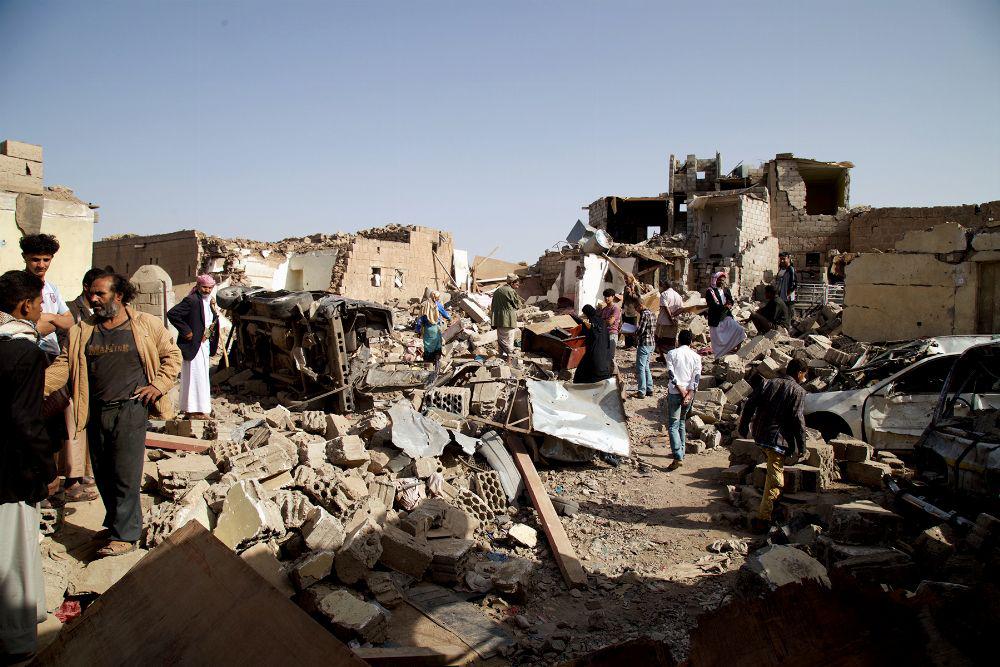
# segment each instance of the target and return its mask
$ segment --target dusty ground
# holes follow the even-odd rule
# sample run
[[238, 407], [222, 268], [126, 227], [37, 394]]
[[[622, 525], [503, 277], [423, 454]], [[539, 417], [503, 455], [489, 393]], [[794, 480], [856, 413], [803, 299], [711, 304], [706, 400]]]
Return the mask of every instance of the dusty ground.
[[[518, 605], [492, 594], [469, 599], [515, 634], [521, 648], [508, 658], [511, 664], [551, 664], [601, 647], [643, 635], [667, 641], [678, 657], [686, 653], [689, 632], [700, 612], [719, 606], [730, 594], [749, 534], [733, 526], [726, 518], [736, 512], [718, 475], [728, 464], [728, 451], [722, 448], [687, 457], [680, 471], [665, 472], [672, 459], [667, 447], [652, 439], [662, 435], [659, 403], [666, 391], [658, 378], [654, 397], [643, 399], [627, 398], [626, 405], [634, 455], [616, 467], [599, 460], [592, 464], [540, 466], [539, 474], [551, 493], [579, 501], [580, 513], [563, 519], [564, 527], [589, 576], [587, 588], [569, 591], [549, 551], [530, 505], [523, 505], [515, 519], [537, 527], [541, 538], [536, 549], [512, 548], [499, 534], [483, 547], [499, 553], [527, 558], [538, 564], [528, 602]], [[103, 509], [99, 501], [73, 505], [56, 540], [67, 552], [76, 568], [92, 558], [92, 534], [99, 529]], [[634, 352], [621, 350], [618, 359], [624, 381], [634, 392]], [[42, 644], [52, 640], [61, 627], [52, 616], [42, 630]], [[654, 377], [664, 373], [662, 366], [654, 365]], [[221, 405], [223, 413], [239, 407]]]
[[[714, 553], [708, 547], [740, 549], [751, 536], [727, 522], [723, 515], [736, 512], [718, 475], [728, 464], [728, 451], [722, 448], [686, 457], [684, 467], [672, 473], [665, 472], [672, 459], [667, 447], [652, 441], [663, 421], [658, 404], [666, 389], [657, 384], [654, 397], [643, 399], [627, 398], [626, 407], [634, 449], [632, 458], [615, 467], [602, 462], [583, 466], [540, 467], [539, 473], [550, 492], [580, 502], [580, 513], [563, 519], [565, 529], [589, 576], [588, 588], [569, 592], [545, 546], [539, 546], [532, 555], [526, 548], [517, 550], [519, 556], [535, 557], [540, 561], [535, 589], [527, 604], [510, 606], [489, 595], [482, 603], [513, 630], [525, 650], [513, 657], [513, 664], [550, 664], [606, 645], [645, 635], [667, 641], [678, 657], [686, 653], [688, 633], [700, 612], [717, 607], [732, 591], [736, 571], [744, 559], [740, 552]], [[634, 391], [633, 352], [620, 350], [617, 359], [628, 387]], [[527, 509], [520, 516], [533, 518], [533, 510]], [[654, 375], [662, 374], [662, 367], [654, 366]]]

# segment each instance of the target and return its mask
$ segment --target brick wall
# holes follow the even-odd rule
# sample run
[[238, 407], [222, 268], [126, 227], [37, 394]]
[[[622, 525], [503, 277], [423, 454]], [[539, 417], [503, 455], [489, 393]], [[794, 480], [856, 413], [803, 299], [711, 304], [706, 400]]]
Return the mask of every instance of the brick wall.
[[945, 222], [957, 222], [968, 228], [977, 229], [984, 226], [991, 220], [1000, 219], [1000, 201], [993, 201], [982, 204], [972, 205], [925, 207], [895, 207], [873, 208], [856, 213], [850, 223], [850, 252], [861, 252], [875, 250], [892, 250], [896, 241], [900, 240], [908, 231], [921, 230]]
[[[851, 216], [847, 208], [840, 208], [835, 215], [810, 215], [806, 213], [806, 186], [793, 159], [775, 159], [768, 164], [768, 178], [771, 201], [770, 217], [773, 233], [778, 239], [780, 250], [791, 252], [795, 265], [805, 271], [807, 267], [806, 253], [820, 253], [820, 265], [826, 264], [826, 252], [834, 249], [845, 251], [850, 245]], [[849, 188], [849, 174], [845, 174], [845, 187]]]
[[[426, 288], [444, 290], [450, 285], [445, 270], [434, 258], [435, 251], [443, 264], [451, 270], [454, 246], [451, 234], [424, 227], [409, 227], [408, 232], [409, 242], [357, 237], [346, 254], [344, 273], [338, 285], [334, 285], [334, 291], [347, 297], [382, 302], [398, 299], [405, 300], [422, 297]], [[380, 273], [380, 286], [373, 285], [373, 269], [378, 269]], [[402, 286], [397, 286], [395, 280], [398, 272], [402, 279]]]
[[167, 234], [97, 241], [93, 243], [93, 265], [102, 268], [110, 266], [116, 271], [125, 275], [130, 275], [144, 265], [155, 265], [165, 270], [174, 283], [181, 284], [193, 282], [200, 265], [200, 242], [197, 231], [192, 230], [185, 230]]

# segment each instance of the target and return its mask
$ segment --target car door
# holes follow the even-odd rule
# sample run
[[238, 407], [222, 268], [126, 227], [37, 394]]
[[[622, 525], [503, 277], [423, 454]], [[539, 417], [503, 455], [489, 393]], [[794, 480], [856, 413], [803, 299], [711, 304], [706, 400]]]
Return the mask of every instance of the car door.
[[863, 421], [866, 441], [876, 449], [895, 450], [907, 450], [912, 448], [923, 431], [930, 422], [949, 371], [957, 357], [953, 355], [937, 355], [909, 367], [891, 378], [868, 397], [863, 405]]

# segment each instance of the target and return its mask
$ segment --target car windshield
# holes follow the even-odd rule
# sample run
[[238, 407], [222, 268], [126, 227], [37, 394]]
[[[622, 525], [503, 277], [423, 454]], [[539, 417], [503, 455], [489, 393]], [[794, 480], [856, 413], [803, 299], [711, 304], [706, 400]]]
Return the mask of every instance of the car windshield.
[[1000, 345], [990, 345], [971, 349], [960, 357], [950, 374], [947, 388], [942, 397], [937, 420], [938, 425], [956, 426], [975, 433], [996, 435], [1000, 433], [1000, 355]]

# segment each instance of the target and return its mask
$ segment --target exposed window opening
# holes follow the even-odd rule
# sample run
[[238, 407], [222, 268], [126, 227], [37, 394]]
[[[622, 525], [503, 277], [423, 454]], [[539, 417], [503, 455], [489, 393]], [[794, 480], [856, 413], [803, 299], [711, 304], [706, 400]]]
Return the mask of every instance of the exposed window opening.
[[687, 206], [686, 202], [680, 202], [678, 206], [677, 211], [681, 213], [686, 213], [687, 211]]
[[839, 206], [846, 206], [845, 181], [844, 171], [838, 169], [834, 170], [829, 169], [803, 170], [800, 173], [804, 183], [806, 192], [806, 213], [812, 215], [835, 215]]
[[404, 279], [403, 270], [396, 268], [395, 271], [394, 280], [394, 284], [396, 288], [403, 288], [404, 284]]
[[661, 226], [646, 226], [646, 239], [649, 239], [661, 233]]
[[816, 267], [820, 266], [820, 260], [821, 254], [817, 252], [806, 253], [806, 266], [812, 267]]
[[382, 279], [381, 272], [381, 268], [377, 267], [372, 267], [371, 272], [371, 282], [372, 286], [376, 287], [380, 287]]
[[699, 180], [704, 180], [706, 177], [706, 172], [704, 171], [697, 171], [696, 174], [696, 178]]

